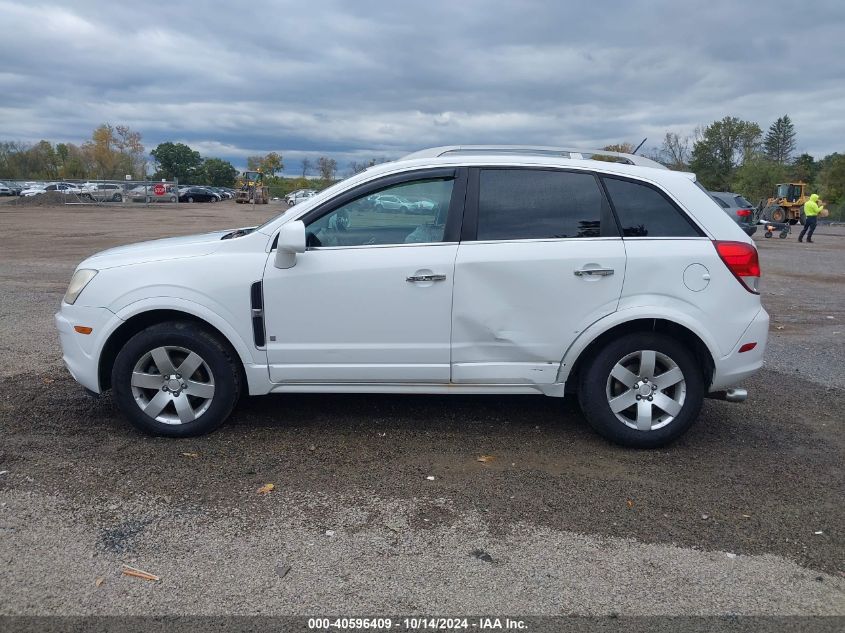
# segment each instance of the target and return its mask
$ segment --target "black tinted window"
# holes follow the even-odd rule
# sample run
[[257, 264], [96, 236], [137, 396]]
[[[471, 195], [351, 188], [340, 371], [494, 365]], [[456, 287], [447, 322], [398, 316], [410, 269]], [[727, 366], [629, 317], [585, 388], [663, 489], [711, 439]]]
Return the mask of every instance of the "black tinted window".
[[700, 234], [684, 215], [659, 191], [646, 185], [612, 178], [603, 178], [622, 228], [623, 236], [632, 237], [696, 237]]
[[593, 175], [558, 171], [519, 169], [510, 170], [490, 169], [481, 171], [480, 181], [477, 240], [490, 240], [595, 237], [601, 236], [600, 222], [602, 197]]

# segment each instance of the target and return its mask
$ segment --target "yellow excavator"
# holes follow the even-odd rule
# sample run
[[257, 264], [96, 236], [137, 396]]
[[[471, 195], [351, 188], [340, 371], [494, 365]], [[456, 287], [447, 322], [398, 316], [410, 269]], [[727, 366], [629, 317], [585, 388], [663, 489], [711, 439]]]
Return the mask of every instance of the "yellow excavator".
[[246, 204], [269, 204], [269, 188], [263, 184], [263, 173], [260, 171], [245, 171], [240, 174], [236, 184], [237, 192], [235, 203]]
[[773, 222], [795, 224], [799, 222], [803, 223], [803, 205], [810, 198], [806, 191], [807, 183], [802, 182], [777, 184], [774, 196], [767, 199], [763, 204], [762, 217]]

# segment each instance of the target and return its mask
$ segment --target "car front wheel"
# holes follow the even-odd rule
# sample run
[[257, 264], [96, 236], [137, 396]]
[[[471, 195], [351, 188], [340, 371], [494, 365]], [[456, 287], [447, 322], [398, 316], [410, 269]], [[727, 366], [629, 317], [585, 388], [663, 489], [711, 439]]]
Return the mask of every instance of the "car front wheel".
[[176, 437], [190, 437], [208, 433], [219, 427], [230, 415], [240, 394], [240, 374], [232, 351], [214, 335], [197, 324], [189, 322], [168, 322], [151, 326], [132, 337], [119, 352], [112, 371], [112, 389], [117, 405], [135, 427], [149, 434]]
[[697, 417], [703, 400], [705, 387], [702, 371], [689, 349], [676, 340], [664, 335], [650, 332], [628, 334], [608, 343], [598, 351], [582, 373], [579, 388], [579, 400], [586, 419], [597, 432], [609, 440], [622, 445], [641, 448], [660, 447], [676, 439], [690, 427]]

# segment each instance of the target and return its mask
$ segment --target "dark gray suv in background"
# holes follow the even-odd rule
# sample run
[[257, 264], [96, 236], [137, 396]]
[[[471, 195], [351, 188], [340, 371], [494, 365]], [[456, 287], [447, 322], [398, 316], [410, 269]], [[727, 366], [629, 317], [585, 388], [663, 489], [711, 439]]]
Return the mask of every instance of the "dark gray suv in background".
[[750, 236], [754, 234], [757, 230], [754, 206], [746, 199], [742, 195], [730, 192], [709, 192], [711, 196], [724, 211], [728, 215]]

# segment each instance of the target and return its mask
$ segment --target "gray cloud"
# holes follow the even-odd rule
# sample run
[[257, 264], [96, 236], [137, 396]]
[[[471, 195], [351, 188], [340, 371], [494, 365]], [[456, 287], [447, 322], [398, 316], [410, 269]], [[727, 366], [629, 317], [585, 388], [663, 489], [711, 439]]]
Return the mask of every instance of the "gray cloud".
[[760, 3], [714, 0], [704, 5], [653, 0], [634, 2], [412, 2], [219, 2], [150, 0], [132, 4], [83, 0], [67, 4], [0, 1], [4, 30], [0, 43], [0, 139], [82, 141], [99, 122], [125, 123], [141, 132], [148, 149], [165, 140], [183, 141], [207, 155], [222, 156], [242, 166], [246, 155], [281, 150], [292, 173], [301, 157], [330, 154], [343, 161], [392, 156], [433, 144], [508, 142], [596, 146], [623, 141], [658, 143], [666, 129], [684, 134], [727, 114], [757, 121], [764, 127], [786, 112], [797, 126], [799, 150], [819, 155], [845, 150], [844, 4], [817, 0], [802, 7], [783, 1]]

